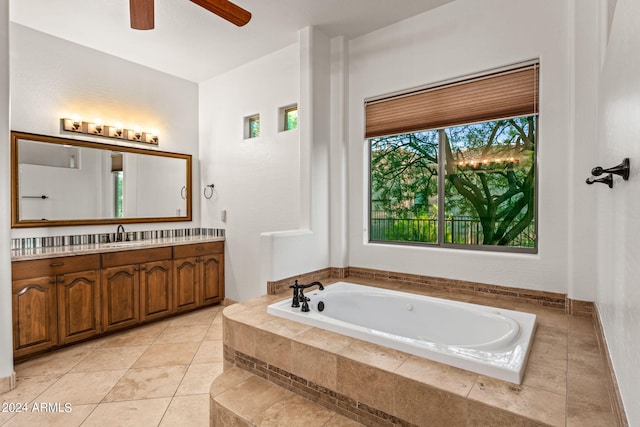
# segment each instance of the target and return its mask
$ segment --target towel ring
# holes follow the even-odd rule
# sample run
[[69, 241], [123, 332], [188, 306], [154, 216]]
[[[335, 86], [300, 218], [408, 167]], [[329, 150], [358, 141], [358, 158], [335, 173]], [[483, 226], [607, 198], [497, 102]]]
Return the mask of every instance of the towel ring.
[[[203, 192], [206, 199], [211, 199], [213, 195], [214, 189], [214, 184], [208, 184], [210, 185], [206, 185]], [[210, 190], [208, 195], [207, 189], [211, 189]]]

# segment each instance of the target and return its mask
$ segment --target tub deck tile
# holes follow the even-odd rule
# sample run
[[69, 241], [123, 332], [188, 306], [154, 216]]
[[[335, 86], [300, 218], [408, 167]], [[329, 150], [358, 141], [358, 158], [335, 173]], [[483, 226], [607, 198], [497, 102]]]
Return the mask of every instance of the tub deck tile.
[[533, 421], [541, 422], [548, 425], [561, 427], [565, 425], [566, 411], [566, 396], [524, 385], [516, 385], [480, 375], [469, 395], [469, 400], [507, 411]]
[[416, 356], [412, 355], [394, 372], [397, 375], [425, 383], [462, 397], [467, 397], [478, 377], [478, 374], [468, 371], [436, 362]]
[[359, 340], [355, 340], [351, 345], [339, 352], [340, 356], [350, 359], [391, 372], [393, 372], [405, 362], [410, 356], [409, 354], [375, 344]]
[[[240, 366], [269, 379], [282, 378], [281, 385], [289, 390], [334, 411], [339, 418], [344, 415], [355, 420], [341, 419], [348, 425], [358, 422], [373, 426], [399, 425], [538, 426], [595, 426], [616, 424], [607, 390], [606, 364], [600, 351], [591, 319], [573, 317], [558, 309], [544, 306], [550, 301], [525, 303], [504, 295], [462, 295], [458, 293], [463, 284], [454, 289], [447, 289], [444, 281], [442, 289], [434, 291], [425, 286], [412, 285], [406, 281], [391, 283], [388, 276], [383, 281], [350, 277], [345, 281], [371, 285], [381, 284], [386, 288], [400, 287], [415, 293], [433, 296], [445, 293], [453, 300], [466, 299], [479, 304], [517, 310], [536, 314], [538, 323], [522, 385], [517, 385], [448, 366], [400, 352], [401, 358], [394, 357], [396, 350], [378, 350], [378, 346], [313, 327], [299, 332], [290, 332], [299, 323], [283, 319], [275, 323], [259, 314], [242, 312], [247, 310], [267, 312], [264, 301], [256, 305], [250, 302], [244, 308], [231, 310], [230, 320], [224, 312], [225, 334], [225, 369], [233, 370]], [[255, 357], [255, 335], [257, 330], [269, 331], [291, 340], [292, 364], [288, 373]], [[290, 297], [288, 290], [272, 300]], [[248, 417], [246, 425], [256, 425]], [[334, 385], [333, 359], [336, 363]]]
[[337, 392], [350, 397], [371, 407], [377, 408], [389, 414], [393, 414], [393, 392], [394, 376], [392, 372], [385, 371], [381, 369], [343, 357], [339, 357], [337, 365]]
[[[315, 347], [300, 343], [292, 340], [291, 345], [291, 369], [293, 373], [300, 377], [304, 376], [311, 382], [327, 388], [331, 390], [336, 390], [337, 384], [337, 360], [338, 356], [334, 353], [327, 351], [321, 350]], [[314, 362], [310, 364], [306, 362], [310, 360]]]
[[428, 385], [422, 382], [395, 375], [393, 379], [394, 393], [393, 415], [416, 425], [426, 425], [460, 427], [466, 426], [467, 420], [467, 399]]
[[311, 326], [296, 322], [293, 324], [285, 319], [273, 316], [272, 315], [272, 319], [262, 324], [257, 326], [258, 329], [269, 332], [275, 333], [288, 338], [292, 338], [300, 334], [313, 328], [312, 326]]
[[562, 395], [566, 395], [567, 389], [567, 372], [564, 366], [559, 367], [542, 364], [540, 364], [532, 360], [528, 362], [522, 384], [526, 386], [537, 388]]
[[[293, 337], [292, 340], [296, 342], [334, 353], [338, 353], [356, 341], [356, 339], [343, 335], [322, 329], [312, 327]], [[288, 319], [286, 322], [291, 323]]]

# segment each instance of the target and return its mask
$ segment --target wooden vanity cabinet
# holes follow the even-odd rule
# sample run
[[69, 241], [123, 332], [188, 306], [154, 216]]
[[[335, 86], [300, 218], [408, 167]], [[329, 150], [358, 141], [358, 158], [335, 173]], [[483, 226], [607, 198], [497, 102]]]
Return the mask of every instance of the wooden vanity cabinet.
[[104, 330], [106, 332], [123, 328], [134, 325], [140, 322], [166, 317], [173, 313], [172, 270], [171, 258], [172, 252], [171, 247], [156, 248], [108, 253], [102, 254], [102, 306]]
[[100, 258], [98, 254], [12, 262], [12, 297], [14, 356], [17, 358], [52, 348], [60, 344], [65, 344], [91, 337], [101, 332], [99, 283]]
[[188, 311], [195, 308], [220, 302], [224, 299], [224, 242], [211, 242], [198, 244], [174, 246], [173, 252], [174, 292], [174, 307], [176, 312]]
[[224, 242], [205, 242], [207, 243], [160, 247], [12, 262], [12, 295], [14, 354], [16, 359], [102, 334], [219, 302], [224, 299]]
[[57, 292], [58, 300], [58, 324], [59, 344], [67, 344], [89, 338], [102, 332], [100, 315], [101, 311], [100, 300], [99, 271], [94, 270], [65, 274], [58, 278]]

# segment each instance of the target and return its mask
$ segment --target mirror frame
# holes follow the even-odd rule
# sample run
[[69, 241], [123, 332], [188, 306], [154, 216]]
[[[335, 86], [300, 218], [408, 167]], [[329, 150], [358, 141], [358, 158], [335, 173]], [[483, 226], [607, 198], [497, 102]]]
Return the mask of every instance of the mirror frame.
[[[11, 228], [22, 228], [90, 225], [121, 224], [165, 222], [183, 222], [192, 221], [192, 156], [188, 154], [183, 154], [125, 146], [109, 144], [28, 133], [24, 132], [12, 131], [11, 136]], [[176, 217], [152, 217], [118, 218], [81, 219], [63, 220], [21, 220], [19, 214], [19, 189], [18, 140], [28, 140], [38, 142], [61, 144], [98, 149], [168, 157], [186, 160], [186, 216]]]

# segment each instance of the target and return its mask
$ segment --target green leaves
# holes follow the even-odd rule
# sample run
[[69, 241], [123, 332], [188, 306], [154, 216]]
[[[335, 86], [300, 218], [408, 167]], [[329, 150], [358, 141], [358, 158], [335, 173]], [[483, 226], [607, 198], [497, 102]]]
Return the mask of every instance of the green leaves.
[[[372, 237], [374, 225], [378, 226], [377, 235], [383, 235], [382, 240], [436, 242], [445, 243], [535, 247], [535, 157], [536, 115], [456, 127], [440, 130], [371, 139], [371, 209], [377, 220], [375, 225], [372, 219]], [[441, 172], [446, 178], [443, 197], [444, 212], [438, 214], [438, 177]], [[441, 239], [433, 235], [438, 221], [443, 221], [445, 234]], [[438, 163], [440, 144], [446, 160], [444, 165]], [[380, 233], [380, 227], [384, 227], [384, 233]]]

